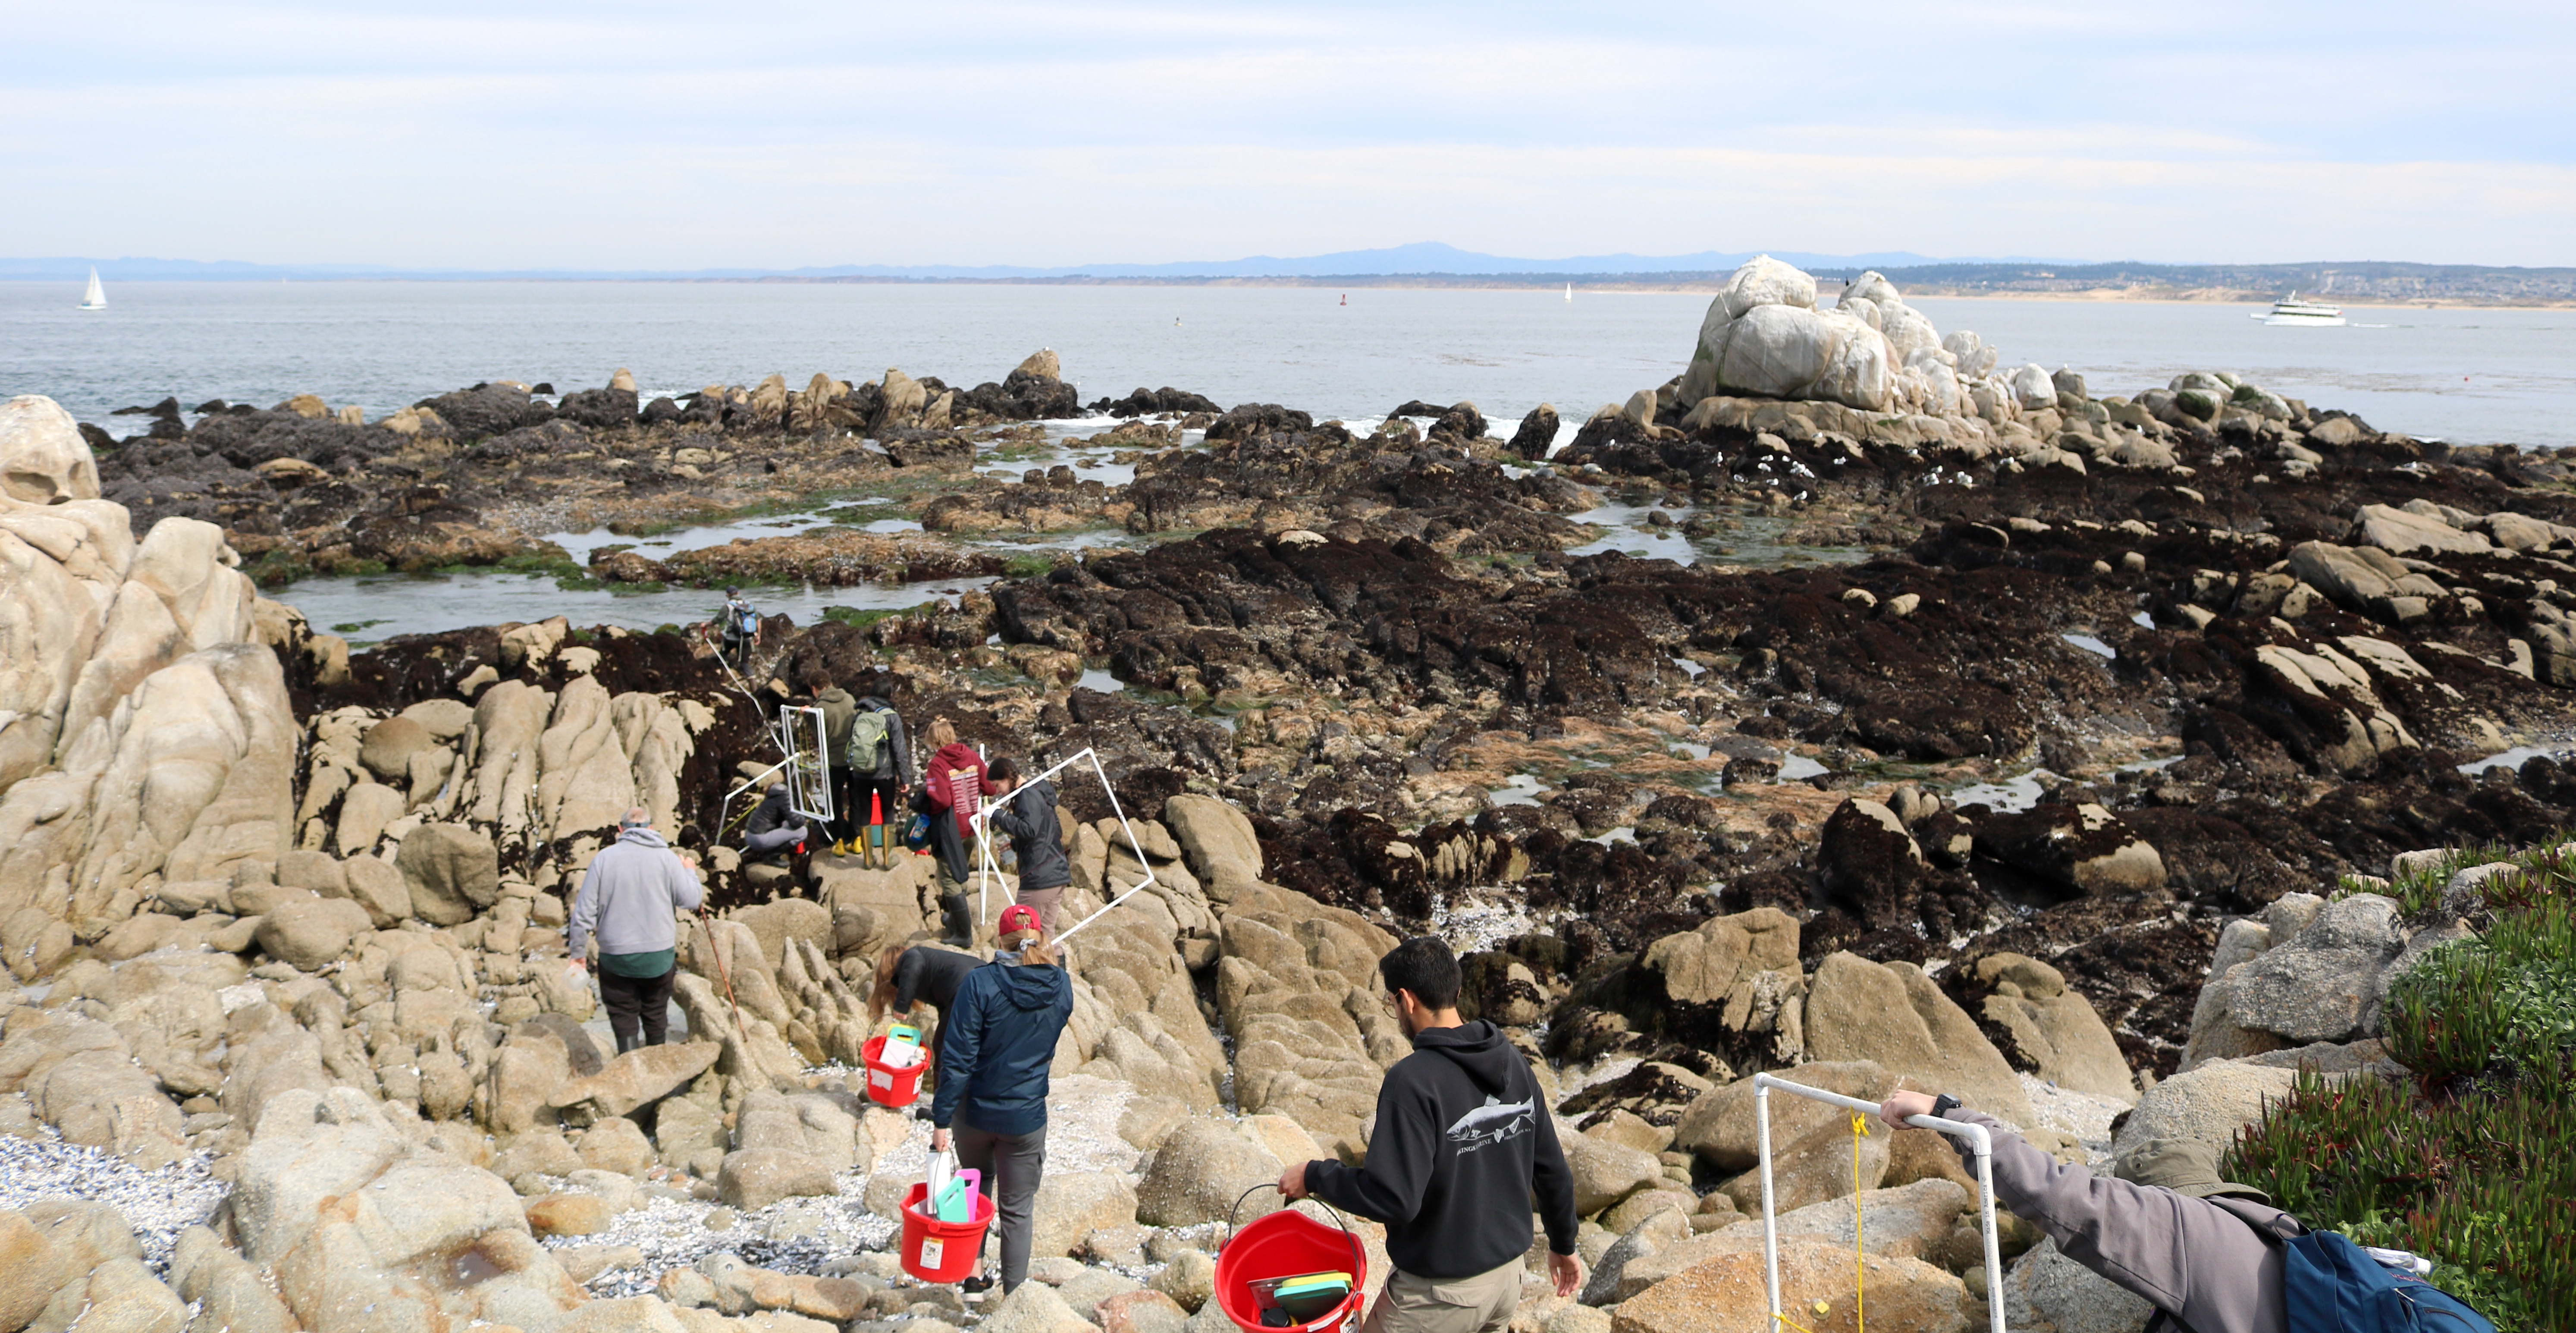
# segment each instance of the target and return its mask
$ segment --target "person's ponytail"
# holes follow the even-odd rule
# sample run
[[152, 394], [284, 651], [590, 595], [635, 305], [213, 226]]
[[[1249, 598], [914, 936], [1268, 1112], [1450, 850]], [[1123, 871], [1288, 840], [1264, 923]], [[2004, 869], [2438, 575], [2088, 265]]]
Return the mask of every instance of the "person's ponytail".
[[1059, 955], [1038, 930], [1015, 931], [997, 941], [1000, 950], [1015, 953], [1022, 965], [1060, 966]]

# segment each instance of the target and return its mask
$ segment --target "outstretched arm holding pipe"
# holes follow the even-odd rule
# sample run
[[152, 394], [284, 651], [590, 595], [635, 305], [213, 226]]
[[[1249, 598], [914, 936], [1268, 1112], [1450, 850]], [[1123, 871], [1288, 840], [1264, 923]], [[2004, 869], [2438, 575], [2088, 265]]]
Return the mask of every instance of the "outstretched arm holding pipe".
[[[2042, 1229], [2063, 1254], [2178, 1318], [2195, 1333], [2286, 1333], [2281, 1250], [2248, 1231], [2289, 1216], [2251, 1198], [2237, 1198], [2225, 1207], [2212, 1198], [2260, 1193], [2218, 1180], [2213, 1156], [2202, 1147], [2198, 1183], [2178, 1175], [2169, 1183], [2136, 1183], [2058, 1162], [1983, 1113], [1961, 1108], [1936, 1111], [1933, 1094], [1900, 1090], [1882, 1101], [1881, 1119], [1899, 1129], [1914, 1115], [1936, 1115], [1988, 1129], [1992, 1142], [1991, 1171], [1998, 1204]], [[1965, 1141], [1952, 1138], [1951, 1146], [1967, 1158]], [[2295, 1220], [2288, 1221], [2284, 1236], [2300, 1234]]]

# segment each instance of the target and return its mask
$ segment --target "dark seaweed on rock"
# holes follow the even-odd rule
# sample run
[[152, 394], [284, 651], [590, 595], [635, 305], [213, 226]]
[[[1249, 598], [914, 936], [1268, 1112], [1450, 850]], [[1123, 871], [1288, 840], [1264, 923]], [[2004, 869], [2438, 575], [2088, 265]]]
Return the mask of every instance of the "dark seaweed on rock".
[[[1801, 920], [1801, 952], [1960, 965], [2005, 949], [2055, 961], [2142, 1066], [2172, 1067], [2218, 920], [2423, 845], [2528, 838], [2571, 819], [2576, 780], [2547, 760], [2471, 779], [2455, 765], [2494, 736], [2562, 731], [2576, 654], [2558, 581], [2576, 584], [2576, 520], [2563, 459], [2408, 442], [2332, 413], [2201, 425], [2119, 410], [2183, 467], [2035, 465], [1958, 453], [1900, 423], [1863, 439], [1806, 424], [1791, 404], [1767, 430], [1603, 413], [1544, 471], [1505, 471], [1554, 440], [1552, 413], [1499, 442], [1470, 404], [1408, 403], [1368, 435], [1290, 408], [1144, 390], [1095, 411], [1212, 414], [1202, 447], [1161, 426], [1121, 427], [1104, 446], [1137, 449], [1135, 482], [1115, 487], [1032, 470], [1017, 481], [971, 476], [984, 416], [1065, 408], [1059, 381], [1021, 373], [953, 395], [934, 379], [700, 395], [622, 427], [613, 396], [553, 410], [495, 384], [435, 399], [417, 438], [279, 412], [224, 412], [129, 443], [106, 469], [147, 504], [206, 506], [254, 546], [265, 522], [308, 550], [354, 559], [500, 558], [474, 519], [521, 488], [571, 473], [639, 496], [682, 498], [720, 478], [949, 477], [923, 514], [934, 531], [1117, 524], [1182, 539], [1064, 562], [939, 611], [779, 631], [782, 680], [813, 661], [883, 681], [908, 711], [951, 716], [972, 741], [1045, 758], [1096, 746], [1129, 809], [1153, 811], [1181, 791], [1222, 795], [1250, 810], [1274, 880], [1397, 929], [1421, 928], [1459, 895], [1496, 885], [1558, 925], [1527, 967], [1571, 1042], [1641, 1054], [1722, 1033], [1664, 994], [1639, 961], [1657, 940], [1721, 913], [1776, 906]], [[1420, 791], [1503, 750], [1633, 733], [1648, 716], [1717, 729], [1725, 785], [1694, 790], [1631, 762], [1666, 757], [1654, 741], [1611, 740], [1598, 769], [1554, 774], [1542, 802], [1478, 810], [1425, 804]], [[1792, 540], [1871, 543], [1865, 563], [1768, 570], [1562, 553], [1594, 536], [1579, 520], [1605, 492], [1711, 541], [1741, 512], [1785, 521]], [[1890, 824], [1829, 792], [1880, 786], [1879, 771], [2012, 771], [2036, 763], [2060, 775], [2027, 813], [1923, 801]], [[2393, 511], [2458, 534], [2444, 549], [2380, 550], [2366, 525]], [[378, 652], [421, 678], [364, 686], [389, 702], [439, 688], [419, 646]], [[721, 698], [728, 683], [698, 658], [662, 667], [663, 684]], [[1792, 753], [1823, 756], [1828, 772], [1795, 789], [1773, 785]], [[2162, 768], [2112, 767], [2146, 738], [2166, 738]], [[1128, 690], [1064, 688], [1102, 663]], [[1076, 785], [1067, 812], [1096, 820], [1107, 800]], [[477, 652], [456, 642], [438, 669], [454, 679]]]

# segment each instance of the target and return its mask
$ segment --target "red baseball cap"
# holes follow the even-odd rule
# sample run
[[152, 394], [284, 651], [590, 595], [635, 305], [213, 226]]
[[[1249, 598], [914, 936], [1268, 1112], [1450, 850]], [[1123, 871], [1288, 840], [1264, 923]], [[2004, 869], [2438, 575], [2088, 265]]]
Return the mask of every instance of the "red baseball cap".
[[1039, 912], [1033, 907], [1026, 904], [1015, 903], [1002, 910], [997, 925], [997, 933], [1004, 935], [1025, 931], [1042, 931], [1043, 927]]

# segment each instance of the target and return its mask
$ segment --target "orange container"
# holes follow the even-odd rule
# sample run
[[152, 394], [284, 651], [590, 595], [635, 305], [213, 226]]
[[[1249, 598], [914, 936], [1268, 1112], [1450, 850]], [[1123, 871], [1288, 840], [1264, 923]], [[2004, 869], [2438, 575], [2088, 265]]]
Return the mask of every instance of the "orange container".
[[920, 1211], [927, 1198], [928, 1182], [911, 1185], [901, 1207], [902, 1229], [899, 1262], [904, 1271], [919, 1281], [934, 1283], [955, 1283], [972, 1274], [980, 1258], [984, 1238], [995, 1211], [992, 1199], [979, 1191], [972, 1194], [974, 1217], [967, 1223], [947, 1223], [925, 1215]]
[[866, 1091], [870, 1100], [879, 1105], [891, 1108], [906, 1107], [917, 1100], [920, 1080], [929, 1063], [927, 1058], [908, 1067], [899, 1068], [881, 1063], [880, 1057], [887, 1038], [879, 1036], [868, 1038], [861, 1049], [866, 1073]]
[[[1367, 1275], [1366, 1249], [1347, 1227], [1329, 1227], [1292, 1208], [1268, 1214], [1234, 1232], [1222, 1248], [1215, 1264], [1215, 1294], [1226, 1317], [1246, 1333], [1322, 1333], [1359, 1327]], [[1284, 1327], [1262, 1325], [1260, 1304], [1251, 1284], [1261, 1280], [1332, 1271], [1349, 1271], [1352, 1286], [1346, 1301], [1314, 1319]]]

